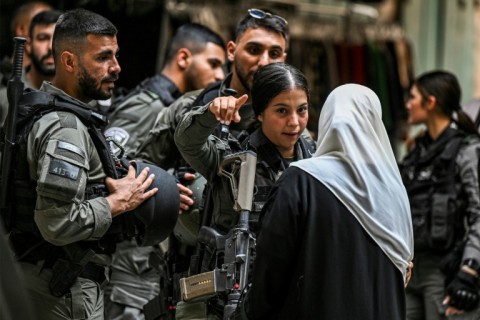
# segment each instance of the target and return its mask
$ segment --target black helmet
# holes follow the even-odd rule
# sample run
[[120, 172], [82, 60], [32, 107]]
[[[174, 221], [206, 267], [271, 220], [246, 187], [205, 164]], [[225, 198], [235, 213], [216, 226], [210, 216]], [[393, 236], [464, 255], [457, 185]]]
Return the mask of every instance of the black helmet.
[[195, 246], [197, 241], [197, 235], [201, 224], [200, 219], [201, 219], [200, 214], [199, 206], [202, 200], [203, 193], [207, 180], [203, 176], [198, 173], [195, 173], [195, 179], [183, 182], [185, 186], [192, 190], [192, 195], [191, 197], [194, 203], [189, 210], [179, 215], [178, 219], [173, 231], [176, 238], [181, 242], [191, 246]]
[[140, 246], [148, 246], [158, 244], [170, 235], [177, 221], [180, 205], [180, 197], [175, 178], [164, 170], [152, 164], [136, 161], [131, 163], [136, 169], [137, 176], [145, 167], [150, 167], [150, 173], [155, 174], [155, 178], [149, 189], [157, 187], [159, 191], [152, 197], [148, 199], [133, 211], [137, 221], [137, 225], [140, 230], [140, 234], [137, 238]]

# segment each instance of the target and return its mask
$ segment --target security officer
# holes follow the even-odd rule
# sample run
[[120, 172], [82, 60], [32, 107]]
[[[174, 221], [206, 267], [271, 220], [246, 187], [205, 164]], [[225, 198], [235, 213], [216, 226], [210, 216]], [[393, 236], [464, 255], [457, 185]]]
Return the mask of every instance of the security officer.
[[407, 190], [411, 207], [415, 249], [414, 266], [410, 283], [406, 290], [407, 298], [407, 319], [445, 319], [450, 316], [456, 319], [472, 320], [480, 317], [479, 301], [480, 247], [480, 201], [477, 166], [480, 149], [480, 141], [474, 124], [460, 108], [461, 89], [454, 74], [439, 70], [425, 73], [416, 78], [410, 90], [410, 96], [406, 106], [409, 115], [408, 124], [425, 124], [427, 129], [423, 135], [416, 138], [414, 147], [402, 162], [400, 167], [403, 181]]
[[[124, 234], [112, 229], [123, 225], [114, 222], [129, 222], [127, 212], [144, 207], [142, 203], [155, 206], [149, 199], [157, 193], [159, 185], [153, 184], [155, 176], [149, 172], [149, 167], [140, 165], [138, 175], [134, 166], [124, 165], [121, 179], [116, 173], [117, 160], [113, 159], [100, 129], [106, 120], [87, 103], [94, 99], [108, 99], [121, 70], [117, 60], [118, 47], [115, 26], [103, 16], [81, 9], [64, 12], [57, 22], [53, 42], [53, 49], [56, 73], [51, 83], [45, 81], [39, 91], [26, 92], [20, 100], [21, 107], [19, 114], [25, 116], [23, 124], [19, 122], [17, 138], [19, 148], [15, 154], [12, 201], [13, 213], [5, 219], [9, 228], [11, 242], [26, 277], [26, 283], [39, 319], [103, 319], [103, 286], [108, 280], [109, 266], [118, 236]], [[145, 216], [141, 216], [145, 228], [152, 213], [148, 209]]]

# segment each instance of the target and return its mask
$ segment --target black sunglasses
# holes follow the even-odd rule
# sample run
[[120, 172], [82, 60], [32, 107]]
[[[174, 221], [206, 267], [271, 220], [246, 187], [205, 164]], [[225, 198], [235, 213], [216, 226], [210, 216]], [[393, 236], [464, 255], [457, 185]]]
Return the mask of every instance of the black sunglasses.
[[254, 8], [250, 8], [252, 9], [248, 9], [248, 12], [251, 17], [258, 19], [272, 18], [272, 17], [277, 19], [280, 20], [286, 27], [288, 24], [288, 23], [286, 19], [280, 16], [271, 14], [270, 12], [266, 12], [262, 10]]

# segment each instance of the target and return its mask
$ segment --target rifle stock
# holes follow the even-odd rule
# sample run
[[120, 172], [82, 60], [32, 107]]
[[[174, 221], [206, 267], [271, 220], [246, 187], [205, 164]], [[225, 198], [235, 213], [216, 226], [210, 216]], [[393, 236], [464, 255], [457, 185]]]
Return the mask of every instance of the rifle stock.
[[25, 45], [26, 39], [21, 37], [14, 37], [13, 69], [12, 76], [7, 85], [7, 96], [9, 105], [8, 112], [3, 129], [4, 133], [4, 137], [2, 153], [1, 172], [0, 195], [0, 207], [1, 213], [5, 221], [7, 228], [11, 225], [9, 219], [7, 212], [8, 185], [11, 172], [12, 160], [15, 146], [16, 126], [18, 105], [24, 89], [24, 85], [22, 81], [23, 59]]

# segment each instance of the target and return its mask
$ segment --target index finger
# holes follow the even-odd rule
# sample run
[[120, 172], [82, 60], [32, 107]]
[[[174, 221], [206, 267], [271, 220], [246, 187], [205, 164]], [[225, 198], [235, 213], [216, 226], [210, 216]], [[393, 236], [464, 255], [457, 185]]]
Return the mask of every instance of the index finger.
[[238, 123], [241, 119], [241, 117], [239, 113], [239, 109], [243, 106], [248, 99], [248, 95], [246, 94], [244, 94], [236, 100], [236, 105], [235, 112], [233, 116], [233, 121]]

